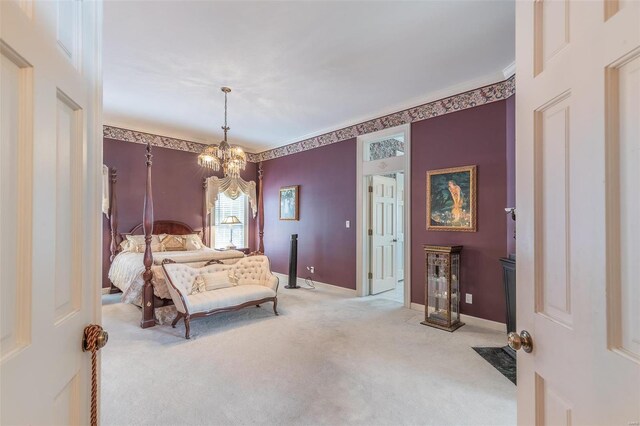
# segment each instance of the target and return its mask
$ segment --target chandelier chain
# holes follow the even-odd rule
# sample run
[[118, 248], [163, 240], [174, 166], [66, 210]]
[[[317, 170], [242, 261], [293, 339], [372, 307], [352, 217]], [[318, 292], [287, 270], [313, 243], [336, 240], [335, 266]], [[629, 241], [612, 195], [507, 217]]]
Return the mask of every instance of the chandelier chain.
[[227, 97], [228, 91], [223, 89], [225, 99], [224, 110], [225, 111], [224, 116], [224, 128], [223, 126], [224, 134], [224, 140], [226, 143], [227, 139], [227, 131], [230, 130], [228, 126], [227, 125]]

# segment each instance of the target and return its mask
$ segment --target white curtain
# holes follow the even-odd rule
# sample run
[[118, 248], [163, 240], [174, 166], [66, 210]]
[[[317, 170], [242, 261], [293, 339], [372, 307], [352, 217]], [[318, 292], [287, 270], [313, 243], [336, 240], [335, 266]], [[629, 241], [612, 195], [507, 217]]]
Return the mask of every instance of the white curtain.
[[110, 200], [110, 181], [109, 183], [110, 177], [109, 168], [105, 165], [103, 165], [102, 174], [102, 211], [108, 219], [109, 216]]
[[207, 190], [206, 194], [207, 206], [207, 213], [211, 213], [216, 201], [218, 200], [218, 194], [223, 193], [228, 197], [235, 200], [242, 194], [244, 194], [248, 197], [253, 217], [255, 218], [257, 211], [257, 206], [256, 185], [255, 181], [246, 181], [241, 178], [233, 178], [229, 177], [219, 178], [214, 176], [207, 179]]

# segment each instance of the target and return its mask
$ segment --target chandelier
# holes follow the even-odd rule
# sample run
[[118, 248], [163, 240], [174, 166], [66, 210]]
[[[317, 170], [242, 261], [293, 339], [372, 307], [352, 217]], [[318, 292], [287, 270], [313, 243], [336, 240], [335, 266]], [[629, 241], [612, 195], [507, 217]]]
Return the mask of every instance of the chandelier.
[[230, 129], [227, 125], [227, 94], [231, 92], [230, 87], [223, 87], [220, 89], [224, 92], [225, 102], [224, 126], [222, 126], [224, 133], [224, 139], [218, 144], [213, 144], [206, 147], [198, 157], [198, 164], [203, 167], [212, 169], [217, 172], [222, 168], [225, 177], [240, 178], [240, 172], [246, 168], [246, 155], [240, 147], [236, 146], [231, 146], [227, 141], [227, 133]]

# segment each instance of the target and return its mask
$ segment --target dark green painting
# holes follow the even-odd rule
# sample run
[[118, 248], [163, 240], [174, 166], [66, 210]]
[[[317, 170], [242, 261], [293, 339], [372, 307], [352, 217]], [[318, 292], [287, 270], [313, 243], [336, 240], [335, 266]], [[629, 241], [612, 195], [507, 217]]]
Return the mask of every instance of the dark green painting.
[[427, 171], [427, 229], [432, 230], [476, 232], [476, 166], [466, 166], [460, 167]]

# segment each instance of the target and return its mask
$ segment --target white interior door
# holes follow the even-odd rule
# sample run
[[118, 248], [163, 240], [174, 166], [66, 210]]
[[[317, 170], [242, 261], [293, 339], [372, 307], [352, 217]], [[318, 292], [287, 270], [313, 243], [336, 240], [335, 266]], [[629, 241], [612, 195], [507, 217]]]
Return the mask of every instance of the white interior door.
[[1, 401], [0, 424], [89, 424], [90, 355], [81, 351], [81, 343], [84, 326], [100, 321], [99, 293], [100, 281], [100, 183], [102, 148], [101, 113], [101, 3], [72, 1], [11, 1], [0, 1], [1, 106], [0, 197], [1, 357], [0, 361]]
[[371, 295], [394, 289], [397, 283], [397, 255], [396, 251], [397, 239], [397, 222], [396, 218], [397, 210], [396, 180], [392, 178], [379, 176], [372, 176], [370, 190], [371, 198], [370, 228], [371, 240], [370, 260], [371, 282]]
[[396, 214], [397, 228], [397, 242], [396, 246], [397, 256], [396, 258], [397, 262], [397, 280], [398, 282], [404, 279], [404, 238], [405, 198], [404, 177], [404, 173], [401, 172], [396, 174], [397, 188], [397, 210]]
[[517, 106], [517, 325], [532, 335], [533, 349], [531, 353], [518, 351], [518, 425], [640, 425], [640, 248], [640, 190], [640, 2], [634, 1], [556, 1], [516, 2]]

